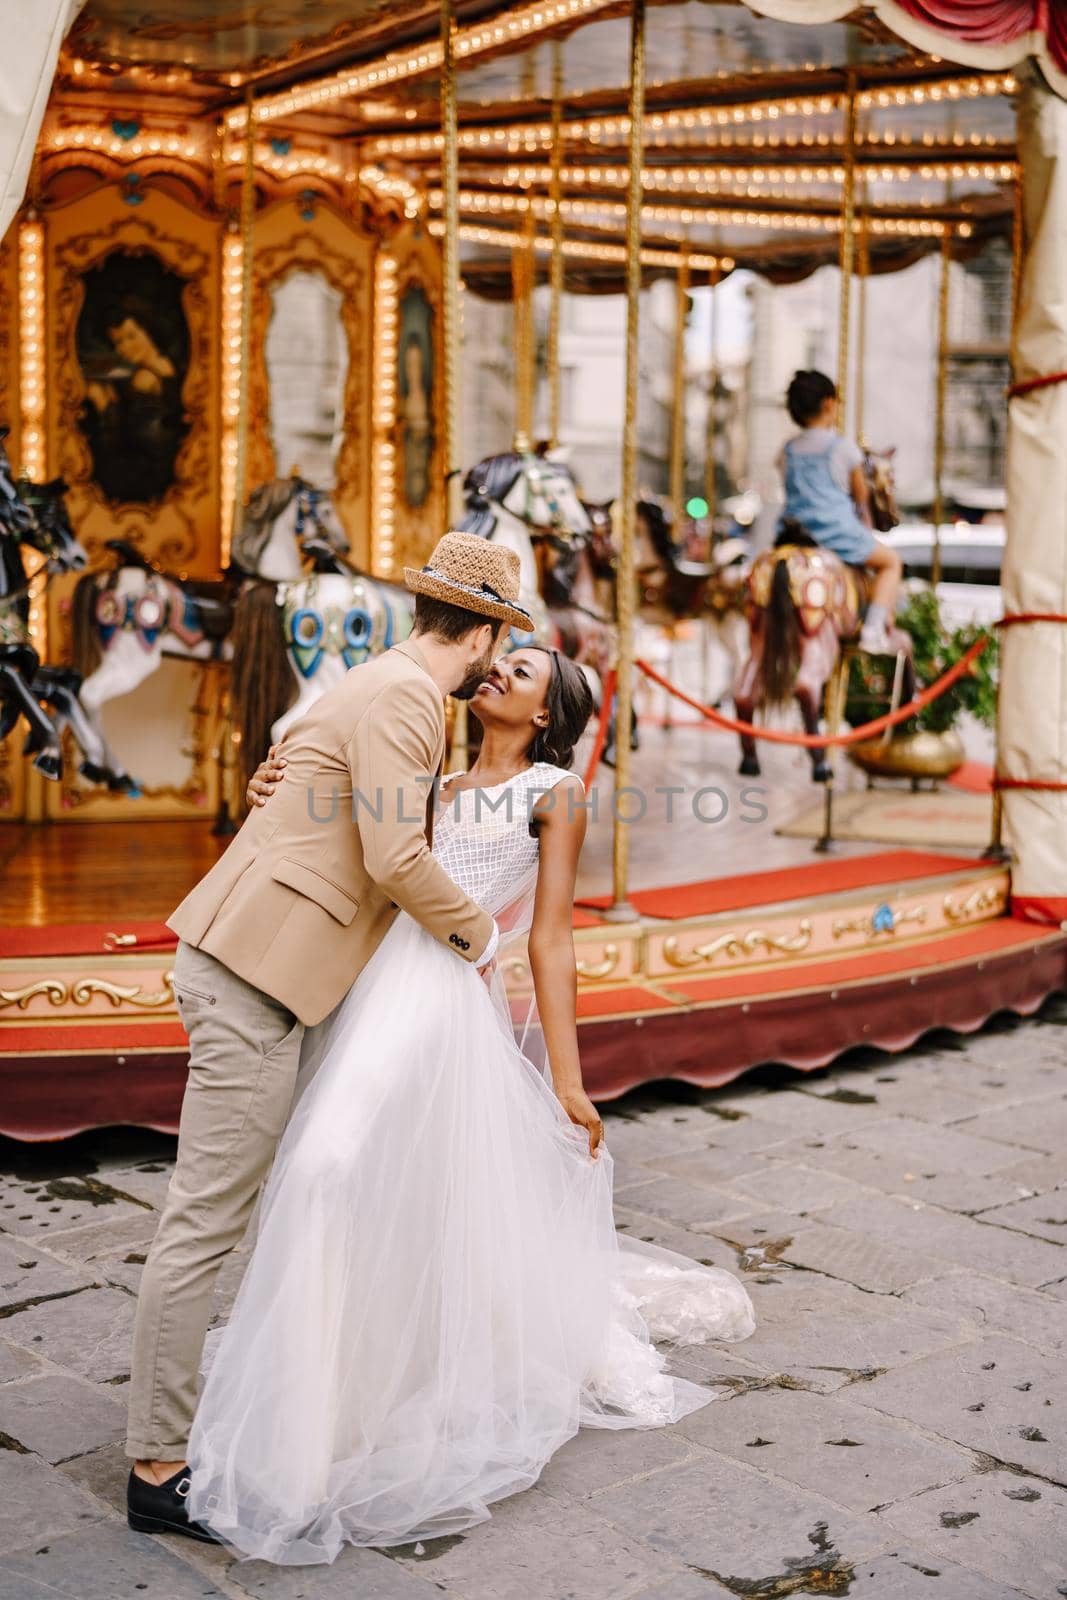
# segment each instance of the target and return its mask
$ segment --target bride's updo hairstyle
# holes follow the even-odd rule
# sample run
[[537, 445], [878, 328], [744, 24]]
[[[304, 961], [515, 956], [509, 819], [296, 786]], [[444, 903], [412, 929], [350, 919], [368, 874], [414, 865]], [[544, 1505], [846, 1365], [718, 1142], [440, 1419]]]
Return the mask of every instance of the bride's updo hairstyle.
[[541, 651], [550, 657], [550, 677], [545, 699], [545, 707], [549, 714], [548, 726], [539, 730], [528, 751], [531, 762], [546, 762], [564, 769], [572, 767], [575, 747], [585, 729], [594, 710], [593, 695], [584, 672], [572, 661], [553, 648], [535, 644], [522, 648]]

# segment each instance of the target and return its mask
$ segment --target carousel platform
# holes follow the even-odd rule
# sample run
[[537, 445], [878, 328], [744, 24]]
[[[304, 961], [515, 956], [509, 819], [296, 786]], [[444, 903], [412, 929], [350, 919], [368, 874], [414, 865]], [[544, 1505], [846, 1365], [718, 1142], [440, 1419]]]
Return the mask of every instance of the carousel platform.
[[[954, 855], [896, 849], [635, 891], [633, 923], [606, 922], [603, 901], [585, 897], [574, 909], [582, 1057], [589, 1089], [598, 1098], [611, 1099], [642, 1083], [670, 1077], [714, 1087], [766, 1061], [812, 1070], [859, 1043], [899, 1051], [933, 1028], [974, 1029], [996, 1011], [1033, 1012], [1051, 991], [1067, 986], [1067, 934], [1012, 918], [1007, 867]], [[221, 848], [200, 823], [9, 830], [3, 842], [5, 907], [19, 898], [28, 911], [22, 926], [0, 929], [0, 1133], [25, 1140], [58, 1138], [104, 1124], [134, 1124], [171, 1132], [177, 1128], [188, 1055], [168, 979], [175, 941], [161, 920]], [[520, 952], [509, 959], [507, 977], [519, 1012], [531, 975]]]

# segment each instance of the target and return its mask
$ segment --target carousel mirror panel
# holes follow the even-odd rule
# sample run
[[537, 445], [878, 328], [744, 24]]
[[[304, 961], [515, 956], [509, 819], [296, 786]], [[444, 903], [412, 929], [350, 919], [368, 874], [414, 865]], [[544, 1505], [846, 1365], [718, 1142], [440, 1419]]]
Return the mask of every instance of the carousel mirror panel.
[[321, 272], [298, 268], [274, 284], [270, 292], [272, 309], [266, 339], [270, 428], [278, 475], [285, 476], [295, 472], [321, 488], [333, 490], [337, 480], [337, 460], [344, 428], [344, 395], [349, 363], [348, 341], [342, 317], [342, 294]]

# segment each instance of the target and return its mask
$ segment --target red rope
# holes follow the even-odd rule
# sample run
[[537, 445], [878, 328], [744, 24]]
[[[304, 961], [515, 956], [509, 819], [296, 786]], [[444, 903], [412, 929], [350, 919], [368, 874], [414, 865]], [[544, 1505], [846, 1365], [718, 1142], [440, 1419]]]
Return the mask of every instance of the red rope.
[[1067, 791], [1067, 781], [1029, 779], [994, 776], [992, 783], [994, 789], [1001, 790], [1027, 790], [1047, 792], [1062, 792]]
[[1011, 384], [1006, 391], [1009, 398], [1016, 398], [1037, 390], [1067, 381], [1067, 370], [1037, 377]]
[[684, 693], [642, 660], [637, 660], [635, 664], [651, 680], [667, 690], [706, 718], [727, 730], [772, 742], [815, 748], [850, 744], [871, 737], [910, 718], [941, 695], [966, 672], [988, 642], [988, 635], [975, 641], [965, 654], [935, 682], [914, 699], [895, 711], [846, 732], [833, 735], [811, 735], [758, 727], [749, 723], [725, 716]]
[[605, 674], [602, 686], [602, 699], [595, 741], [584, 779], [586, 790], [591, 787], [605, 746], [615, 692], [617, 677], [615, 669], [609, 669]]
[[1052, 613], [1036, 613], [1028, 613], [1008, 614], [998, 620], [993, 625], [998, 628], [1003, 628], [1020, 623], [1048, 623], [1067, 624], [1067, 615]]

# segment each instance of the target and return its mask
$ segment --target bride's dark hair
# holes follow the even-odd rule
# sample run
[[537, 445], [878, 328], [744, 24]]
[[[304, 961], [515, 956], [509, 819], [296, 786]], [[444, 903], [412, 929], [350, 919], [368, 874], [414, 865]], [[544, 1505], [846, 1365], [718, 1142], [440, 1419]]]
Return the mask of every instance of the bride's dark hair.
[[531, 762], [546, 762], [562, 768], [569, 768], [573, 765], [574, 748], [586, 727], [594, 708], [593, 696], [586, 675], [575, 663], [555, 649], [537, 644], [522, 647], [537, 650], [550, 656], [550, 678], [544, 701], [550, 720], [545, 728], [539, 729], [528, 750]]

